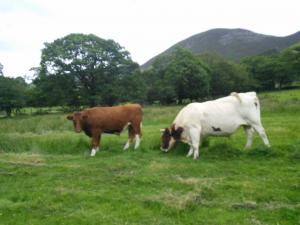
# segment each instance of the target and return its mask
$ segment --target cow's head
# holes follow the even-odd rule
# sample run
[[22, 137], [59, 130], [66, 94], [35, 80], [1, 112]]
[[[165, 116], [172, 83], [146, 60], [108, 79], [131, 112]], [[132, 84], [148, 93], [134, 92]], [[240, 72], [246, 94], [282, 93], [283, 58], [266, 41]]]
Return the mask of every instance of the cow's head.
[[175, 128], [175, 127], [174, 123], [171, 128], [166, 128], [163, 130], [161, 131], [163, 132], [162, 137], [161, 150], [166, 152], [168, 151], [174, 146], [175, 142], [180, 140], [181, 139], [181, 135], [184, 129], [181, 127]]
[[68, 121], [69, 120], [72, 120], [73, 122], [75, 131], [79, 133], [80, 131], [81, 133], [83, 121], [88, 117], [86, 115], [82, 115], [82, 113], [80, 112], [75, 112], [72, 114], [67, 116]]

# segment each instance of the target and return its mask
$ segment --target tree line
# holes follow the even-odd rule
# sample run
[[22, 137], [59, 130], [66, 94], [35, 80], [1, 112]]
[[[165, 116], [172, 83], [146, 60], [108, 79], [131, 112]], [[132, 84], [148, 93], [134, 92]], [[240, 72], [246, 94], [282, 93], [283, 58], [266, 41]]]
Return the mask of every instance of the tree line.
[[249, 57], [237, 62], [230, 61], [216, 54], [210, 53], [195, 55], [185, 49], [177, 47], [172, 53], [157, 57], [149, 69], [142, 71], [137, 63], [132, 60], [128, 51], [113, 40], [106, 40], [91, 34], [70, 34], [51, 43], [45, 43], [42, 53], [39, 67], [32, 68], [35, 74], [33, 82], [28, 85], [22, 77], [10, 78], [3, 75], [3, 66], [0, 62], [0, 111], [5, 111], [8, 116], [26, 106], [38, 107], [53, 106], [63, 106], [71, 108], [90, 107], [98, 105], [112, 105], [129, 102], [137, 102], [143, 104], [180, 104], [184, 102], [199, 101], [226, 95], [234, 91], [240, 92], [254, 90], [259, 91], [280, 89], [290, 85], [295, 81], [299, 81], [300, 69], [300, 44], [295, 45], [281, 52], [265, 55]]

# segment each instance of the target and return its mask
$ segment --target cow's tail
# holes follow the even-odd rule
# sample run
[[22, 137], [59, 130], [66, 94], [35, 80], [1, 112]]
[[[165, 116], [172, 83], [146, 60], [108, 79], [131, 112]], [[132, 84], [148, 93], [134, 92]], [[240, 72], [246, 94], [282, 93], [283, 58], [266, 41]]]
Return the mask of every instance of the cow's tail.
[[240, 103], [242, 103], [242, 101], [238, 93], [237, 92], [233, 92], [229, 95], [232, 96], [233, 96], [237, 98]]

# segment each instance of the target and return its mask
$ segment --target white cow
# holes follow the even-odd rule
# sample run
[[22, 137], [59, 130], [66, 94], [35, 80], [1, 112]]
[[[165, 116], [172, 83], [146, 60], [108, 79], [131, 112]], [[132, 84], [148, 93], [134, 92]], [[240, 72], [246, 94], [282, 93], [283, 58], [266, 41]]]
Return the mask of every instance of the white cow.
[[252, 144], [254, 130], [259, 134], [266, 146], [270, 147], [269, 141], [261, 122], [260, 113], [260, 107], [258, 98], [255, 92], [239, 93], [234, 92], [229, 96], [201, 103], [190, 103], [181, 110], [176, 117], [171, 127], [163, 130], [161, 150], [166, 152], [171, 149], [176, 141], [180, 141], [190, 144], [190, 149], [186, 157], [193, 155], [193, 159], [197, 159], [199, 156], [199, 146], [204, 138], [208, 136], [229, 136], [235, 132], [239, 128], [243, 125], [247, 138], [245, 148], [250, 148]]

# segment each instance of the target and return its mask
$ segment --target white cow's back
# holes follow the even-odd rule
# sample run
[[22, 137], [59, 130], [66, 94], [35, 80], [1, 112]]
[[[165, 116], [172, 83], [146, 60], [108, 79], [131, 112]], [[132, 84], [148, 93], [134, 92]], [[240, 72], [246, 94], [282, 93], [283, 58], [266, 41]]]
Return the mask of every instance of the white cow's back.
[[[179, 112], [173, 123], [178, 127], [180, 126], [188, 130], [190, 127], [197, 126], [201, 128], [201, 135], [204, 136], [211, 135], [220, 136], [229, 135], [231, 134], [242, 125], [246, 125], [258, 122], [260, 122], [260, 116], [259, 103], [255, 92], [250, 92], [246, 93], [242, 93], [238, 94], [235, 93], [230, 96], [224, 97], [216, 100], [199, 103], [190, 103]], [[183, 136], [187, 135], [184, 131]], [[219, 132], [215, 132], [216, 129]], [[189, 139], [186, 136], [185, 139]]]

